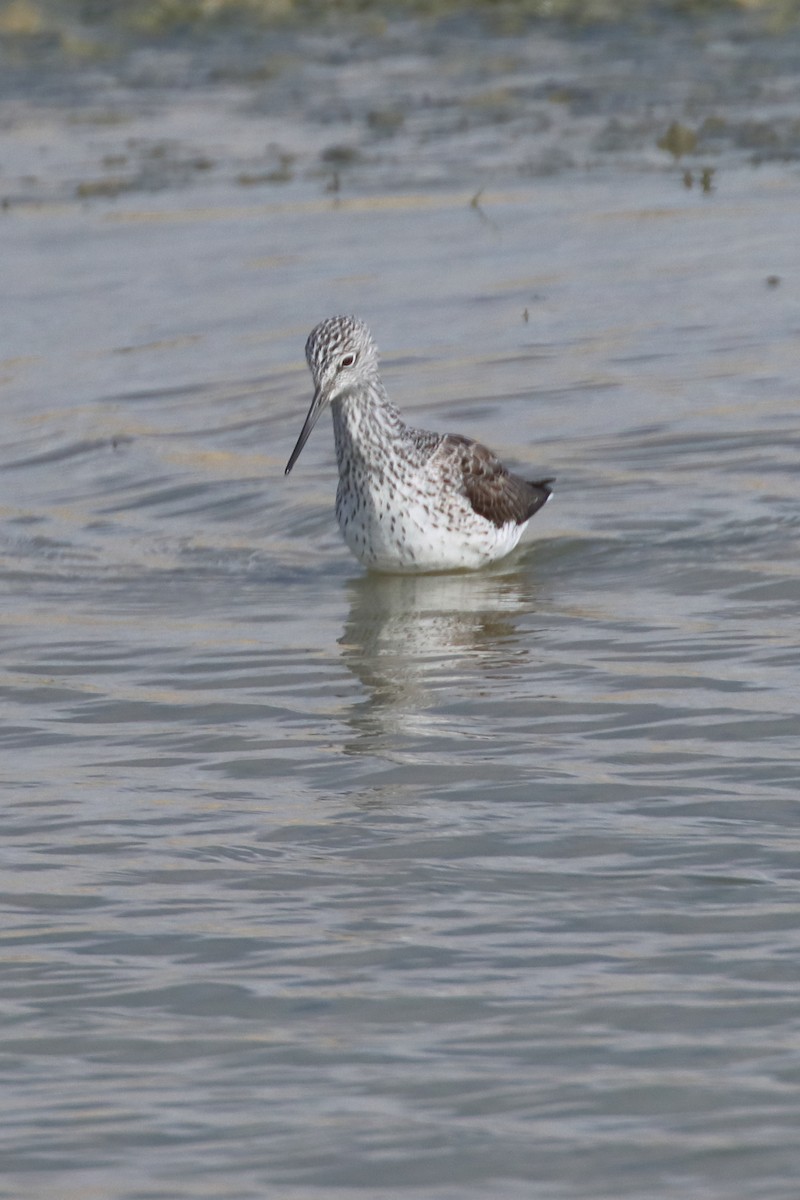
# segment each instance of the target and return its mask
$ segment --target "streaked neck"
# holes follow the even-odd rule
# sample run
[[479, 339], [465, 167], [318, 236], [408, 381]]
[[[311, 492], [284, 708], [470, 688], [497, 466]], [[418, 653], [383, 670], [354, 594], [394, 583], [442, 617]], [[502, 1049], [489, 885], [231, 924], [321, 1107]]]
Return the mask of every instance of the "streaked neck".
[[365, 381], [361, 389], [333, 402], [332, 410], [337, 459], [341, 462], [350, 459], [359, 459], [368, 464], [385, 457], [388, 447], [403, 436], [406, 427], [398, 411], [390, 401], [380, 380]]

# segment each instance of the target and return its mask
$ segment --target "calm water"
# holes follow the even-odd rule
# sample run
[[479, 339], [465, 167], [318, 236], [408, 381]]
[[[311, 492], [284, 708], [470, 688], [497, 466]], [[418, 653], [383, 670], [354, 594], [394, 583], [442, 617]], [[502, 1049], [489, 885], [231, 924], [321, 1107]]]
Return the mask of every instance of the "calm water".
[[[469, 205], [478, 187], [378, 187], [388, 149], [367, 186], [329, 195], [313, 172], [264, 191], [217, 178], [78, 200], [64, 189], [115, 136], [47, 116], [62, 156], [36, 186], [60, 202], [19, 201], [0, 220], [3, 271], [2, 432], [2, 998], [4, 1017], [0, 1196], [9, 1200], [181, 1200], [185, 1198], [504, 1200], [796, 1200], [800, 1167], [800, 1000], [798, 533], [800, 264], [797, 163], [745, 163], [736, 148], [721, 149], [714, 192], [685, 187], [664, 155], [502, 181]], [[330, 423], [321, 421], [290, 480], [282, 474], [311, 396], [302, 343], [313, 323], [334, 312], [356, 311], [374, 328], [392, 397], [417, 424], [480, 436], [512, 463], [558, 477], [557, 493], [517, 555], [483, 574], [406, 579], [366, 575], [341, 543], [333, 514], [335, 471]], [[47, 155], [37, 133], [6, 129], [6, 163]], [[174, 98], [175, 122], [183, 127], [195, 101]], [[219, 110], [232, 138], [246, 117]]]

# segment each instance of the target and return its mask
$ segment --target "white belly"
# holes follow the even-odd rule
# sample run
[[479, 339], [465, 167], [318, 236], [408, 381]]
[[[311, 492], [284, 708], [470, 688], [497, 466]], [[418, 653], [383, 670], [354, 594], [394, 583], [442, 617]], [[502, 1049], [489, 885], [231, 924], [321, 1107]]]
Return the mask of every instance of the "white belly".
[[486, 519], [475, 514], [465, 498], [460, 496], [443, 497], [433, 489], [410, 494], [399, 487], [389, 492], [360, 489], [355, 493], [340, 486], [336, 506], [337, 518], [345, 541], [354, 555], [367, 567], [388, 572], [409, 573], [479, 568], [509, 553], [517, 544], [527, 524], [508, 523], [499, 528]]

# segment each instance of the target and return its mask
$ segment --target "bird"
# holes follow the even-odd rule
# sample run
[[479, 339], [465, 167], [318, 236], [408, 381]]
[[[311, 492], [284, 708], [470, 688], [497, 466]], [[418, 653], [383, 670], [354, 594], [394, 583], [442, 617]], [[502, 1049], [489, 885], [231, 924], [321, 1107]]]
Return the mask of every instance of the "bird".
[[510, 472], [487, 447], [465, 436], [424, 431], [407, 425], [391, 401], [381, 378], [377, 348], [367, 324], [353, 316], [332, 316], [319, 323], [309, 334], [304, 351], [314, 384], [313, 400], [284, 472], [289, 475], [323, 409], [331, 407], [339, 477], [335, 512], [344, 541], [355, 556], [368, 569], [390, 573], [425, 573], [478, 569], [509, 554], [518, 543], [531, 518], [549, 499], [553, 477], [529, 482]]

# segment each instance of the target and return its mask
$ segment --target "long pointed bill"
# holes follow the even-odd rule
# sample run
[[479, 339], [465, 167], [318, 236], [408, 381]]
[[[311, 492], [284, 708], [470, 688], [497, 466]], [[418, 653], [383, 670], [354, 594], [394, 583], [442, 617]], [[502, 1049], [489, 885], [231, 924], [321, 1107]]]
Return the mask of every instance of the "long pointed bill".
[[321, 389], [317, 389], [314, 396], [305, 421], [296, 444], [285, 469], [285, 476], [290, 473], [323, 409], [326, 405], [327, 399]]

